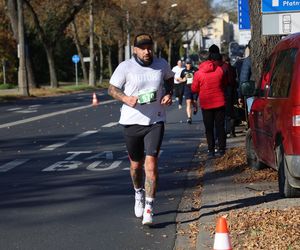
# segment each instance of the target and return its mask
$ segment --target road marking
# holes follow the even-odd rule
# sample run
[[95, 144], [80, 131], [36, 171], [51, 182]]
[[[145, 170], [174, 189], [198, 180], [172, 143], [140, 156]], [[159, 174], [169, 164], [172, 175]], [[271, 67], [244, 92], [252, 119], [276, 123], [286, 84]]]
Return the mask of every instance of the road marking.
[[[95, 107], [91, 104], [85, 106], [68, 109], [55, 112], [42, 115], [29, 118], [13, 122], [2, 124], [0, 125], [0, 129], [3, 128], [10, 127], [26, 123], [43, 119], [54, 116], [80, 110], [92, 107]], [[116, 102], [116, 100], [108, 100], [100, 103], [100, 105]]]
[[15, 111], [23, 109], [20, 107], [16, 108], [12, 108], [6, 110], [8, 111]]
[[56, 143], [48, 146], [41, 149], [40, 150], [46, 151], [50, 151], [55, 150], [55, 149], [63, 146], [67, 144], [69, 142], [64, 142], [60, 143]]
[[67, 152], [67, 154], [73, 154], [65, 159], [66, 160], [72, 160], [77, 156], [81, 154], [89, 154], [93, 152], [91, 151], [69, 151], [71, 152]]
[[103, 162], [101, 161], [96, 161], [92, 163], [87, 167], [87, 170], [96, 171], [102, 171], [111, 170], [116, 168], [123, 162], [121, 161], [115, 161], [107, 167], [101, 168], [96, 168]]
[[23, 114], [28, 113], [34, 113], [38, 111], [36, 110], [31, 109], [29, 110], [20, 110], [15, 112], [18, 113], [25, 113]]
[[97, 154], [93, 156], [86, 158], [88, 160], [97, 159], [102, 158], [108, 160], [113, 160], [113, 155], [112, 151], [104, 151], [102, 152]]
[[103, 127], [112, 127], [118, 124], [118, 122], [111, 122], [109, 123], [102, 126]]
[[65, 171], [77, 169], [82, 163], [83, 162], [77, 161], [59, 161], [46, 168], [42, 170], [43, 172], [58, 171]]
[[45, 147], [39, 150], [47, 151], [51, 151], [63, 146], [69, 143], [70, 142], [83, 137], [93, 134], [98, 132], [98, 130], [93, 130], [91, 131], [85, 131], [85, 132], [74, 137], [64, 142], [61, 142], [50, 145]]
[[16, 159], [14, 160], [9, 162], [1, 166], [0, 167], [0, 172], [6, 172], [24, 163], [28, 161], [30, 159]]

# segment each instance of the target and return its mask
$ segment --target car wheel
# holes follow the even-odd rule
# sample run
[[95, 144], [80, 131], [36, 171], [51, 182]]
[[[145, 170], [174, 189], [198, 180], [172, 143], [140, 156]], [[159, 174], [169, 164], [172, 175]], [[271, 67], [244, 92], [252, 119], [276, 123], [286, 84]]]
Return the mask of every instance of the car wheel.
[[278, 173], [278, 182], [279, 192], [282, 197], [291, 198], [295, 197], [299, 197], [300, 191], [300, 189], [293, 188], [289, 183], [288, 177], [286, 174], [287, 168], [287, 164], [285, 158], [284, 150], [282, 145], [279, 145], [276, 149], [276, 153]]
[[246, 150], [247, 162], [250, 167], [255, 170], [259, 170], [263, 168], [264, 166], [264, 164], [259, 161], [255, 151], [254, 148], [251, 134], [251, 130], [249, 129], [246, 134]]

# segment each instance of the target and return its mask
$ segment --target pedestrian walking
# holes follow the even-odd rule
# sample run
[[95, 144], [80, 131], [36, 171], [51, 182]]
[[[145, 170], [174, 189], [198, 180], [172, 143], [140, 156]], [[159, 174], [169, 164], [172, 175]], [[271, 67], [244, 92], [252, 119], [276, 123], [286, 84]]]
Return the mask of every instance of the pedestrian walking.
[[[251, 54], [250, 40], [247, 46], [246, 45], [245, 54], [245, 60], [244, 58], [241, 68], [240, 75], [240, 79], [239, 86], [240, 84], [240, 87], [243, 82], [247, 82], [251, 80], [253, 80], [251, 65], [251, 61], [250, 52]], [[243, 102], [244, 101], [246, 105], [246, 107], [245, 107], [247, 115], [249, 114], [254, 98], [252, 97], [243, 97], [239, 91], [239, 103], [242, 104]], [[246, 101], [243, 100], [243, 98], [246, 98]]]
[[171, 105], [174, 79], [173, 78], [174, 74], [166, 60], [161, 58], [157, 58], [153, 56], [153, 42], [152, 37], [148, 34], [138, 34], [134, 40], [133, 57], [120, 63], [111, 77], [108, 91], [109, 95], [123, 103], [119, 122], [124, 128], [124, 136], [130, 162], [130, 172], [135, 193], [135, 200], [134, 211], [136, 217], [143, 217], [142, 225], [151, 225], [153, 222], [153, 203], [156, 195], [158, 176], [158, 156], [163, 138], [164, 132], [164, 123], [166, 119], [165, 106]]
[[197, 69], [192, 65], [192, 60], [188, 58], [187, 58], [185, 62], [185, 69], [183, 69], [180, 76], [183, 82], [185, 83], [184, 94], [186, 101], [186, 103], [187, 123], [191, 124], [192, 122], [192, 113], [196, 114], [198, 110], [198, 103], [197, 105], [198, 94], [192, 92], [191, 87], [193, 81], [194, 73], [195, 73]]
[[234, 105], [236, 105], [238, 101], [237, 98], [237, 90], [236, 73], [235, 68], [231, 65], [230, 60], [228, 54], [223, 54], [222, 57], [223, 62], [222, 67], [224, 72], [226, 72], [227, 76], [227, 82], [225, 90], [226, 104], [226, 115], [225, 122], [226, 134], [228, 134], [230, 138], [231, 137], [236, 137], [235, 130], [235, 120], [236, 118], [234, 109]]
[[174, 94], [175, 96], [178, 101], [178, 109], [181, 109], [182, 107], [183, 97], [184, 93], [184, 89], [185, 83], [180, 77], [181, 73], [184, 68], [181, 60], [178, 60], [177, 63], [177, 65], [172, 68], [172, 71], [175, 73], [174, 78]]
[[[221, 157], [225, 152], [226, 146], [225, 119], [225, 92], [226, 81], [224, 71], [220, 65], [220, 61], [222, 60], [221, 54], [216, 52], [219, 50], [214, 50], [214, 47], [213, 50], [209, 55], [208, 60], [200, 64], [199, 69], [195, 73], [191, 89], [194, 92], [199, 94], [199, 101], [202, 112], [205, 128], [206, 136], [208, 147], [208, 157], [210, 158], [214, 157], [215, 153], [215, 139], [217, 136], [218, 146], [218, 153]], [[216, 128], [216, 132], [215, 134], [214, 128]], [[216, 45], [211, 45], [217, 47]]]

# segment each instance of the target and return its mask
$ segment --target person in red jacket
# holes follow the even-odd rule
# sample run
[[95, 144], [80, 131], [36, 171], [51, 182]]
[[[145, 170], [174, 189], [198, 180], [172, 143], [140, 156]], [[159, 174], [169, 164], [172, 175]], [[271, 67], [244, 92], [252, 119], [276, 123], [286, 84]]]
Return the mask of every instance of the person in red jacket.
[[[226, 76], [224, 71], [221, 66], [220, 62], [222, 58], [220, 53], [213, 52], [209, 54], [208, 60], [203, 62], [199, 66], [199, 70], [195, 72], [193, 82], [191, 88], [193, 92], [198, 93], [199, 97], [199, 101], [202, 112], [203, 119], [205, 128], [206, 136], [208, 147], [208, 157], [210, 158], [214, 157], [215, 153], [215, 140], [217, 136], [218, 142], [218, 151], [217, 151], [220, 156], [225, 153], [226, 145], [225, 120], [225, 98]], [[214, 128], [216, 128], [216, 136], [215, 133]]]

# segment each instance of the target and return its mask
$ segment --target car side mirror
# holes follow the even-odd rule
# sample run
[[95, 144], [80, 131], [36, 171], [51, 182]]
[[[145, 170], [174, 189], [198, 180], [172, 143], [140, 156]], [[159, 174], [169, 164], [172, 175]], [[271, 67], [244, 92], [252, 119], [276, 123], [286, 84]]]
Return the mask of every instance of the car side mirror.
[[255, 81], [249, 80], [251, 81], [242, 82], [240, 86], [240, 91], [242, 96], [253, 96], [258, 94], [256, 89], [255, 88]]

